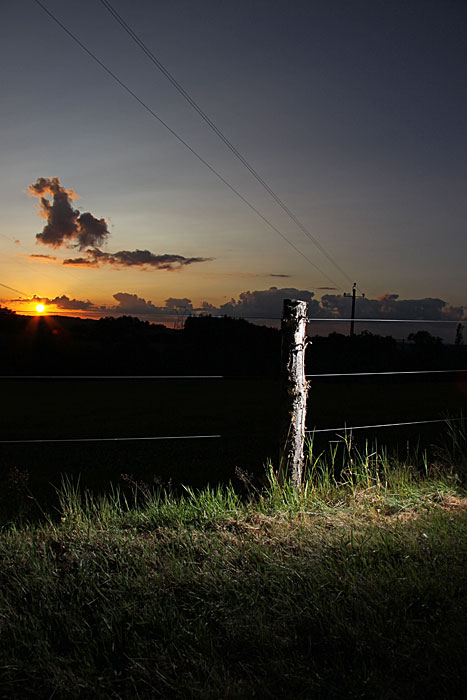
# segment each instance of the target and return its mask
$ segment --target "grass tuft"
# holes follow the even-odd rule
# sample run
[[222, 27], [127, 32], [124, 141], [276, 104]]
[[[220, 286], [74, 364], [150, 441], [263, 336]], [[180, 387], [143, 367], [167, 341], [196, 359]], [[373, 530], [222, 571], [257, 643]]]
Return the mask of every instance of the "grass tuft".
[[363, 698], [464, 697], [467, 678], [464, 659], [467, 612], [465, 569], [467, 562], [467, 498], [451, 467], [429, 464], [426, 455], [414, 454], [403, 460], [374, 445], [357, 445], [349, 434], [325, 453], [316, 454], [310, 441], [304, 485], [299, 494], [269, 466], [265, 488], [250, 486], [243, 498], [230, 486], [196, 490], [186, 487], [181, 494], [136, 483], [129, 496], [116, 489], [93, 496], [68, 479], [59, 488], [59, 512], [33, 525], [22, 521], [0, 531], [0, 635], [2, 698], [204, 698]]

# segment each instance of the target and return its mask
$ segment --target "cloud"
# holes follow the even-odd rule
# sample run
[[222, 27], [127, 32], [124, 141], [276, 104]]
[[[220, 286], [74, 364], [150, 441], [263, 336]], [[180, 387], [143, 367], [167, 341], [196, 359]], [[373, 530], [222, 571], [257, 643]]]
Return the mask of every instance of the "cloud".
[[146, 250], [127, 251], [123, 250], [112, 253], [102, 251], [99, 246], [107, 242], [110, 233], [105, 218], [96, 218], [89, 212], [81, 212], [73, 207], [73, 202], [78, 196], [75, 192], [62, 186], [58, 177], [48, 178], [40, 178], [27, 188], [32, 196], [40, 197], [39, 213], [47, 222], [41, 233], [36, 234], [36, 241], [55, 248], [65, 247], [78, 249], [84, 253], [78, 257], [71, 257], [64, 259], [62, 264], [93, 268], [108, 264], [118, 268], [133, 267], [144, 269], [155, 269], [171, 271], [179, 270], [188, 265], [212, 260], [212, 258], [196, 257], [187, 257], [175, 254], [156, 254]]
[[165, 306], [169, 311], [174, 312], [180, 312], [180, 311], [189, 313], [193, 311], [193, 308], [191, 300], [187, 298], [168, 298], [165, 302]]
[[[377, 299], [359, 298], [357, 302], [357, 317], [363, 318], [419, 320], [462, 320], [464, 312], [463, 307], [451, 307], [444, 301], [438, 298], [408, 299], [400, 299], [398, 294], [388, 293]], [[351, 298], [338, 295], [328, 295], [321, 297], [321, 306], [334, 316], [346, 318], [350, 316]]]
[[62, 310], [77, 310], [88, 311], [96, 309], [95, 305], [91, 301], [87, 300], [87, 301], [69, 298], [68, 296], [64, 295], [53, 298], [41, 297], [34, 294], [32, 297], [26, 298], [15, 299], [11, 301], [26, 303], [41, 303], [47, 305], [53, 305]]
[[183, 256], [166, 254], [157, 255], [147, 250], [124, 251], [119, 251], [115, 253], [107, 253], [102, 251], [97, 248], [91, 248], [83, 252], [88, 257], [66, 258], [62, 264], [69, 265], [98, 267], [102, 265], [112, 265], [118, 267], [129, 267], [152, 268], [171, 271], [176, 270], [193, 263], [209, 261], [213, 258], [192, 257], [188, 258]]
[[146, 300], [133, 293], [119, 292], [112, 296], [118, 302], [118, 306], [100, 307], [108, 313], [121, 313], [129, 315], [137, 315], [164, 316], [176, 314], [189, 314], [194, 312], [193, 306], [191, 300], [187, 298], [169, 298], [165, 300], [164, 305], [159, 307], [154, 305], [150, 300]]
[[[288, 298], [308, 301], [308, 316], [326, 321], [315, 325], [312, 331], [328, 333], [332, 330], [347, 332], [346, 324], [332, 322], [350, 318], [351, 298], [329, 294], [323, 295], [320, 300], [315, 298], [314, 292], [295, 288], [283, 288], [271, 287], [265, 290], [246, 291], [239, 294], [238, 298], [217, 306], [205, 301], [195, 308], [191, 299], [168, 297], [160, 307], [134, 293], [118, 292], [113, 295], [116, 304], [99, 306], [88, 300], [74, 299], [64, 295], [51, 298], [36, 296], [10, 300], [20, 303], [42, 303], [55, 306], [59, 309], [69, 311], [83, 311], [95, 316], [125, 315], [142, 316], [146, 318], [162, 319], [174, 316], [202, 315], [225, 316], [262, 320], [278, 326], [282, 313], [283, 301]], [[375, 333], [388, 334], [404, 337], [412, 330], [418, 330], [423, 326], [407, 323], [394, 323], [397, 319], [466, 322], [465, 310], [463, 306], [454, 307], [437, 298], [411, 299], [399, 299], [398, 294], [386, 294], [379, 299], [357, 298], [356, 319], [381, 319], [382, 323], [363, 324], [357, 325], [357, 332], [366, 328]], [[450, 340], [451, 328], [450, 324], [446, 329], [445, 338]], [[440, 334], [443, 327], [436, 325], [436, 333]], [[391, 319], [390, 325], [382, 322]]]
[[277, 274], [273, 273], [268, 276], [275, 278], [289, 278], [293, 275], [285, 274]]
[[41, 254], [32, 254], [28, 255], [22, 255], [18, 257], [42, 261], [47, 262], [45, 261], [49, 261], [53, 262], [57, 260], [57, 257], [49, 255]]
[[[42, 231], [36, 235], [37, 241], [56, 248], [64, 245], [73, 246], [83, 249], [87, 246], [95, 246], [102, 245], [110, 234], [105, 219], [98, 219], [88, 212], [80, 213], [79, 209], [74, 209], [72, 205], [73, 200], [77, 198], [77, 194], [72, 190], [65, 189], [60, 183], [59, 178], [38, 178], [36, 182], [28, 187], [30, 194], [40, 198], [39, 210], [40, 215], [48, 221]], [[52, 196], [52, 203], [48, 200], [47, 195]]]
[[[231, 301], [221, 305], [216, 309], [217, 313], [238, 317], [277, 318], [281, 316], [283, 303], [284, 299], [300, 299], [309, 303], [309, 310], [315, 313], [319, 313], [319, 302], [314, 299], [314, 292], [292, 288], [283, 288], [271, 287], [266, 290], [247, 291], [240, 293], [238, 300], [231, 299]], [[215, 308], [206, 303], [201, 308], [205, 311]], [[210, 312], [214, 313], [214, 309]]]
[[[303, 300], [308, 302], [308, 316], [316, 318], [333, 320], [338, 319], [349, 319], [351, 312], [351, 298], [333, 294], [324, 294], [320, 300], [314, 299], [314, 292], [292, 288], [282, 288], [272, 287], [266, 290], [245, 291], [239, 294], [238, 299], [216, 306], [205, 301], [194, 312], [239, 317], [265, 319], [279, 319], [282, 313], [283, 300], [287, 298]], [[357, 298], [356, 318], [365, 318], [393, 320], [400, 319], [455, 321], [465, 320], [465, 310], [463, 306], [456, 307], [450, 306], [443, 300], [436, 298], [412, 299], [399, 299], [398, 294], [387, 294], [379, 299]]]
[[159, 308], [153, 305], [151, 301], [147, 301], [143, 298], [139, 297], [136, 294], [120, 292], [113, 295], [113, 297], [119, 305], [115, 307], [106, 307], [106, 310], [112, 312], [112, 311], [132, 315], [139, 315], [137, 314], [147, 315], [156, 314], [160, 312]]

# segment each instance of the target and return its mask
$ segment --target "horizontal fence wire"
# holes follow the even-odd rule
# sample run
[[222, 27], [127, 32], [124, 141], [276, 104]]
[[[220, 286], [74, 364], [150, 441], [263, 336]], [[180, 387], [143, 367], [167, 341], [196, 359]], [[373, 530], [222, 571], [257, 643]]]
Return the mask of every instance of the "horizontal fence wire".
[[[305, 317], [308, 322], [314, 321], [325, 322], [356, 322], [373, 322], [412, 323], [440, 323], [457, 324], [467, 322], [467, 319], [456, 320], [436, 319], [405, 319], [371, 318], [356, 318], [312, 317]], [[270, 320], [281, 321], [283, 317], [279, 316], [245, 315], [233, 316], [217, 314], [217, 315], [200, 315], [177, 316], [181, 320], [204, 318], [225, 318], [241, 320]], [[164, 317], [168, 318], [171, 316], [167, 315]]]
[[0, 380], [15, 379], [40, 379], [75, 380], [84, 379], [89, 380], [110, 379], [114, 380], [127, 379], [135, 380], [140, 379], [162, 380], [205, 379], [223, 379], [224, 375], [0, 375]]
[[[320, 321], [324, 323], [350, 323], [351, 321], [367, 323], [456, 323], [465, 323], [467, 319], [456, 320], [438, 319], [410, 318], [332, 318], [320, 316], [313, 317], [307, 316], [306, 321]], [[282, 316], [251, 316], [247, 315], [241, 316], [231, 316], [219, 314], [213, 314], [208, 316], [198, 315], [177, 317], [183, 320], [197, 318], [229, 318], [241, 320], [262, 321], [282, 321]]]
[[0, 444], [38, 443], [55, 443], [84, 442], [107, 442], [130, 441], [147, 441], [170, 440], [210, 439], [215, 438], [221, 438], [221, 434], [215, 434], [213, 435], [190, 435], [172, 436], [138, 437], [124, 437], [102, 438], [76, 438], [54, 439], [36, 439], [14, 440], [0, 440]]
[[465, 319], [461, 321], [457, 320], [425, 319], [404, 319], [370, 318], [330, 318], [314, 317], [316, 318], [306, 317], [306, 321], [334, 322], [350, 322], [379, 323], [421, 323], [444, 324], [457, 324], [465, 322]]
[[[0, 380], [100, 380], [186, 380], [219, 379], [226, 379], [225, 375], [0, 375]], [[467, 373], [467, 369], [446, 369], [444, 370], [418, 370], [396, 371], [370, 372], [330, 373], [323, 373], [307, 374], [305, 378], [325, 378], [375, 376], [406, 375], [429, 374], [456, 373]], [[239, 377], [231, 376], [229, 380], [237, 380]], [[241, 377], [243, 379], [249, 377]]]
[[[305, 433], [310, 434], [328, 432], [338, 432], [342, 431], [347, 432], [355, 430], [378, 428], [395, 427], [399, 426], [416, 425], [439, 423], [446, 423], [446, 419], [436, 419], [430, 420], [404, 422], [358, 426], [346, 426], [335, 428], [333, 428], [306, 430]], [[450, 418], [449, 421], [466, 421], [467, 418]]]
[[371, 376], [409, 375], [426, 374], [453, 373], [467, 373], [467, 369], [449, 369], [445, 370], [422, 370], [400, 371], [367, 372], [336, 373], [306, 374], [306, 378], [346, 377]]

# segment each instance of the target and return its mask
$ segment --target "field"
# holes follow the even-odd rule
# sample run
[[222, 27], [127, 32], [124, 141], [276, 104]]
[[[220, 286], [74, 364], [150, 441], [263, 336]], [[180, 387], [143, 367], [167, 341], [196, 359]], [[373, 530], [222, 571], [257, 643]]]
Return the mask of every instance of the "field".
[[[79, 474], [87, 486], [103, 487], [120, 480], [121, 473], [132, 473], [147, 481], [154, 479], [196, 485], [224, 483], [233, 477], [236, 466], [261, 475], [266, 463], [277, 459], [280, 410], [278, 380], [213, 379], [206, 380], [1, 380], [0, 387], [3, 395], [0, 440], [135, 437], [185, 435], [222, 435], [220, 439], [165, 441], [14, 444], [0, 444], [0, 467], [4, 475], [13, 467], [28, 472], [30, 485], [59, 483], [61, 473]], [[422, 376], [345, 379], [314, 379], [311, 387], [308, 412], [308, 428], [321, 428], [434, 419], [458, 414], [467, 407], [467, 375], [434, 375], [427, 378]], [[375, 437], [406, 452], [408, 443], [414, 446], [420, 439], [422, 447], [429, 447], [444, 425], [434, 425], [355, 432], [355, 438], [360, 441]], [[337, 437], [332, 432], [319, 435], [319, 442], [324, 446]]]
[[238, 474], [244, 490], [242, 497], [229, 486], [179, 494], [139, 483], [126, 498], [116, 491], [103, 498], [80, 493], [70, 481], [62, 484], [59, 507], [33, 526], [23, 522], [0, 531], [1, 698], [141, 698], [295, 698], [342, 699], [465, 698], [465, 647], [467, 611], [467, 501], [464, 487], [467, 466], [464, 433], [456, 459], [446, 451], [440, 463], [400, 461], [374, 450], [359, 454], [349, 442], [343, 454], [339, 482], [331, 476], [336, 454], [331, 450], [325, 459], [310, 455], [310, 472], [300, 495], [269, 472], [267, 486], [256, 490], [245, 473]]
[[[158, 698], [258, 698], [349, 699], [464, 698], [467, 676], [465, 667], [467, 531], [467, 436], [465, 423], [453, 421], [424, 431], [394, 432], [395, 444], [391, 449], [366, 442], [366, 434], [317, 434], [308, 444], [305, 484], [299, 494], [267, 462], [277, 447], [278, 383], [264, 380], [163, 381], [8, 381], [4, 381], [4, 432], [10, 439], [132, 436], [222, 433], [222, 439], [164, 442], [78, 442], [1, 445], [3, 487], [0, 504], [3, 525], [0, 531], [0, 697], [17, 699]], [[315, 380], [310, 399], [310, 420], [324, 426], [435, 417], [464, 408], [463, 385], [455, 381], [328, 382]]]

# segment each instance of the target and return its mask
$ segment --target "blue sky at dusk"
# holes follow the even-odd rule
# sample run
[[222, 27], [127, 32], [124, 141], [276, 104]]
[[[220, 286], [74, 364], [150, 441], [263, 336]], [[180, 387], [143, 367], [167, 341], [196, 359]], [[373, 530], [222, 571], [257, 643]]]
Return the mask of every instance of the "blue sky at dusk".
[[[128, 36], [100, 0], [41, 0], [44, 6], [121, 80], [287, 238], [288, 244], [100, 67], [32, 0], [18, 0], [3, 7], [0, 48], [2, 84], [1, 129], [2, 149], [0, 227], [0, 303], [23, 312], [31, 307], [20, 297], [48, 299], [51, 309], [98, 316], [108, 311], [159, 308], [169, 299], [188, 299], [195, 309], [204, 302], [213, 309], [273, 286], [335, 296], [351, 290], [353, 280], [371, 300], [390, 294], [409, 300], [438, 298], [453, 306], [467, 306], [466, 271], [466, 33], [467, 5], [461, 0], [390, 1], [368, 0], [214, 2], [115, 0], [110, 3], [327, 252], [327, 258], [275, 202]], [[92, 214], [91, 224], [104, 218], [108, 233], [99, 240], [79, 235], [87, 221], [76, 216], [76, 235], [57, 239], [36, 238], [48, 221], [38, 216], [41, 195], [27, 189], [41, 178], [59, 178], [60, 187], [80, 196], [68, 199], [75, 211]], [[73, 308], [59, 303], [64, 298], [77, 302]], [[53, 191], [44, 192], [52, 207]], [[135, 251], [148, 251], [145, 261]]]

